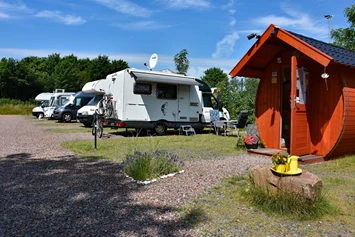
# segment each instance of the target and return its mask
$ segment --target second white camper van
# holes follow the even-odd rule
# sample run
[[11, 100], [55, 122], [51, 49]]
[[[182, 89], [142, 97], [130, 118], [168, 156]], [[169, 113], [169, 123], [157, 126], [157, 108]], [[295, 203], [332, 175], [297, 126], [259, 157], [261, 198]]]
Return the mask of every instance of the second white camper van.
[[[214, 109], [218, 109], [223, 112], [220, 113], [221, 119], [230, 120], [229, 113], [226, 109], [222, 108], [220, 103], [215, 99], [208, 85], [202, 81], [193, 77], [173, 73], [159, 72], [146, 70], [126, 69], [106, 76], [105, 83], [98, 83], [86, 92], [91, 94], [93, 91], [109, 93], [112, 94], [113, 102], [113, 107], [112, 116], [105, 119], [104, 126], [143, 129], [152, 129], [159, 135], [165, 134], [167, 128], [173, 128], [177, 129], [184, 125], [190, 125], [197, 131], [209, 126], [211, 121], [210, 116], [210, 111]], [[85, 93], [85, 88], [82, 89]]]
[[63, 89], [56, 89], [53, 93], [49, 101], [48, 107], [45, 108], [45, 114], [44, 114], [46, 118], [51, 119], [51, 117], [56, 107], [62, 106], [66, 100], [68, 100], [70, 96], [75, 94], [75, 92], [65, 92], [65, 90]]

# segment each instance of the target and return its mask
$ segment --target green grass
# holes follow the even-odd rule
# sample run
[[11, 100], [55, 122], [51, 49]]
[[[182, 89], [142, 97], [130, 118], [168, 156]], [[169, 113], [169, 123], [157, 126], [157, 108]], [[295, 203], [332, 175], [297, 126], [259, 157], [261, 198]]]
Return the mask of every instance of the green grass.
[[143, 137], [133, 137], [122, 139], [103, 140], [98, 138], [97, 143], [97, 150], [93, 150], [94, 142], [93, 141], [72, 141], [63, 143], [64, 147], [69, 148], [82, 157], [88, 157], [97, 156], [107, 160], [118, 161], [123, 161], [126, 155], [133, 153], [135, 151], [145, 152], [159, 149], [162, 150], [174, 152], [179, 158], [181, 160], [185, 161], [190, 160], [213, 159], [219, 158], [225, 156], [237, 155], [241, 152], [245, 152], [245, 148], [240, 148], [236, 147], [236, 138], [231, 136], [217, 136], [213, 134], [200, 134], [202, 135], [190, 136], [165, 136]]
[[241, 232], [245, 236], [293, 236], [331, 236], [340, 232], [339, 236], [354, 236], [355, 232], [355, 191], [355, 179], [354, 175], [355, 165], [355, 156], [349, 156], [345, 158], [313, 165], [302, 166], [302, 168], [318, 175], [323, 181], [323, 192], [321, 197], [313, 202], [305, 200], [296, 194], [286, 193], [275, 196], [254, 188], [247, 175], [231, 177], [223, 180], [213, 188], [178, 209], [182, 220], [191, 220], [200, 232], [200, 236], [239, 236]]
[[55, 129], [54, 128], [50, 129], [46, 129], [46, 131], [54, 133], [91, 133], [92, 131], [92, 129], [90, 128], [59, 128]]
[[56, 127], [60, 126], [64, 127], [73, 128], [73, 127], [82, 128], [83, 126], [83, 124], [74, 122], [68, 123], [61, 123], [55, 120], [38, 120], [36, 124], [36, 126], [52, 127]]
[[9, 104], [0, 104], [0, 115], [28, 115], [32, 114], [32, 111], [35, 106], [36, 108], [36, 105], [31, 105], [25, 104], [27, 105], [21, 104], [13, 104], [15, 105]]

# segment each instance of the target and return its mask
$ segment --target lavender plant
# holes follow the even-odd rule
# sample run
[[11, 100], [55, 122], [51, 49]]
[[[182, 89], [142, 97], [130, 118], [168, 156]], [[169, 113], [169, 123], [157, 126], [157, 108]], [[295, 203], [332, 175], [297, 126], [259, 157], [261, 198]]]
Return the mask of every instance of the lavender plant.
[[177, 155], [171, 152], [164, 151], [156, 150], [152, 152], [144, 152], [144, 153], [137, 151], [132, 154], [126, 156], [123, 169], [126, 174], [136, 180], [142, 181], [149, 180], [160, 177], [160, 176], [180, 171], [184, 165], [183, 161], [179, 161]]

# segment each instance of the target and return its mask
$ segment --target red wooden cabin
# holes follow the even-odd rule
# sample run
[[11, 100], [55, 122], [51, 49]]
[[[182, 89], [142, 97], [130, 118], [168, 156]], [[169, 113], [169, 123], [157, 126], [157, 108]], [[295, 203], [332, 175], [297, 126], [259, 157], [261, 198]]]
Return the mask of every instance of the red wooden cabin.
[[256, 121], [261, 139], [266, 148], [285, 149], [291, 154], [300, 156], [311, 154], [321, 156], [328, 159], [346, 154], [355, 153], [355, 52], [282, 29], [274, 25], [270, 25], [262, 35], [257, 37], [256, 42], [230, 72], [231, 77], [239, 76], [244, 77], [260, 78], [260, 82], [256, 98]]

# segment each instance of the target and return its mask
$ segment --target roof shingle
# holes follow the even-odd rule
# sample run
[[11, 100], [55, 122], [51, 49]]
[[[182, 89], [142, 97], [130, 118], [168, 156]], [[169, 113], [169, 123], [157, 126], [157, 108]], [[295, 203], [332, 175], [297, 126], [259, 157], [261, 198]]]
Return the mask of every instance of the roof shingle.
[[314, 39], [306, 36], [289, 31], [288, 32], [305, 42], [314, 47], [333, 58], [335, 62], [353, 67], [355, 67], [355, 51], [350, 50], [337, 46]]

